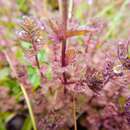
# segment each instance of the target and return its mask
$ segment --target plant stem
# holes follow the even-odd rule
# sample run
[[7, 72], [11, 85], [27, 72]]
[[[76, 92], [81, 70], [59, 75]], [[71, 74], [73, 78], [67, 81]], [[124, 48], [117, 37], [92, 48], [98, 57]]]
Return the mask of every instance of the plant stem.
[[73, 0], [69, 0], [69, 4], [68, 13], [68, 19], [71, 19], [72, 15], [73, 5]]
[[58, 0], [59, 2], [59, 7], [60, 13], [62, 20], [63, 28], [65, 32], [67, 30], [67, 26], [68, 14], [68, 0]]
[[9, 56], [7, 52], [5, 51], [4, 50], [4, 54], [10, 66], [10, 67], [12, 70], [16, 78], [19, 83], [21, 89], [25, 98], [25, 102], [26, 101], [29, 112], [31, 119], [33, 127], [34, 130], [37, 130], [35, 119], [33, 111], [31, 106], [31, 102], [30, 101], [27, 93], [25, 88], [24, 87], [22, 83], [21, 83], [16, 70], [13, 63], [12, 62], [12, 61]]
[[[68, 14], [68, 0], [59, 0], [59, 5], [60, 13], [62, 20], [63, 30], [66, 35], [67, 28]], [[67, 43], [66, 39], [62, 41], [61, 57], [61, 66], [64, 67], [66, 66], [66, 43]], [[66, 76], [64, 72], [63, 71], [63, 76], [64, 84], [68, 83], [67, 82]]]
[[[62, 59], [61, 63], [62, 61], [62, 67], [65, 67], [66, 65], [66, 59], [65, 61], [66, 57], [66, 53], [65, 55], [66, 51], [66, 41], [65, 39], [62, 43], [62, 56], [61, 61]], [[63, 76], [64, 84], [67, 84], [67, 81], [65, 72], [63, 72]]]
[[65, 51], [66, 53], [66, 41], [65, 39], [62, 43], [62, 56], [61, 61], [62, 59], [61, 64], [62, 62], [62, 67], [66, 66], [66, 61], [65, 60], [66, 56]]
[[28, 107], [29, 112], [31, 119], [33, 127], [34, 130], [37, 130], [36, 125], [36, 124], [33, 111], [31, 106], [31, 102], [30, 101], [27, 93], [22, 83], [19, 83], [22, 91], [25, 98], [26, 103]]
[[[63, 28], [64, 33], [66, 33], [67, 29], [67, 25], [68, 15], [68, 0], [59, 0], [59, 6], [62, 20]], [[65, 63], [66, 56], [65, 51], [66, 53], [66, 40], [62, 41], [62, 50], [61, 63], [62, 67], [66, 66], [66, 61]]]
[[[59, 4], [60, 14], [61, 15], [63, 28], [64, 33], [65, 35], [67, 31], [68, 19], [71, 19], [72, 15], [73, 1], [74, 0], [58, 0]], [[66, 39], [62, 41], [61, 57], [61, 66], [64, 67], [66, 66], [66, 49], [67, 39]], [[74, 130], [77, 130], [76, 113], [76, 106], [75, 97], [75, 93], [73, 96], [73, 110], [74, 126]], [[65, 72], [63, 72], [63, 78], [65, 86], [67, 84], [67, 80]], [[66, 93], [66, 89], [64, 89], [64, 93]], [[69, 4], [69, 8], [68, 6]]]
[[76, 106], [75, 93], [73, 96], [73, 113], [74, 125], [74, 130], [77, 130], [77, 124], [76, 111]]
[[[37, 54], [35, 54], [35, 57], [36, 65], [38, 69], [39, 73], [42, 79], [44, 76], [40, 69], [41, 69], [40, 66], [40, 65]], [[37, 49], [34, 42], [33, 41], [32, 39], [32, 46], [35, 52], [37, 52]]]

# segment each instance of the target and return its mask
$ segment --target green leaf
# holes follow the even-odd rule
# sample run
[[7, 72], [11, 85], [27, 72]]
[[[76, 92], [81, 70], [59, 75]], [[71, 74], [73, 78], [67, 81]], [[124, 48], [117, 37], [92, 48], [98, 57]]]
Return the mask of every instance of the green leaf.
[[126, 99], [125, 97], [121, 96], [119, 98], [119, 104], [122, 106], [124, 106]]
[[[17, 95], [17, 97], [21, 96], [19, 94], [21, 93], [21, 89], [20, 89], [19, 85], [16, 80], [8, 79], [7, 79], [3, 81], [3, 84], [1, 81], [0, 86], [2, 84], [4, 86], [8, 87], [11, 91], [12, 93], [11, 94], [16, 97]], [[18, 95], [19, 95], [20, 96], [18, 96]]]
[[0, 21], [0, 25], [1, 25], [5, 27], [10, 30], [11, 30], [15, 27], [15, 23], [14, 22], [6, 21], [8, 22], [2, 21]]
[[39, 61], [44, 63], [48, 62], [48, 60], [47, 53], [45, 49], [43, 49], [39, 51], [38, 54], [38, 59]]
[[31, 130], [32, 128], [32, 123], [29, 115], [25, 120], [22, 130]]
[[52, 79], [52, 72], [51, 67], [48, 67], [48, 69], [46, 73], [45, 74], [45, 75], [49, 81], [50, 80]]
[[81, 21], [79, 22], [83, 22], [84, 12], [84, 11], [88, 9], [88, 5], [86, 1], [84, 2], [83, 2], [79, 5], [81, 6], [78, 6], [75, 13], [75, 17]]
[[17, 4], [19, 5], [19, 9], [22, 13], [27, 14], [29, 10], [29, 5], [27, 0], [17, 0]]
[[16, 58], [20, 59], [23, 58], [24, 54], [22, 50], [20, 48], [16, 51], [15, 55], [16, 53]]
[[0, 69], [0, 80], [4, 80], [9, 74], [10, 73], [10, 69], [6, 67], [7, 68]]
[[31, 66], [28, 66], [28, 73], [29, 79], [32, 85], [36, 88], [40, 86], [40, 78], [38, 73], [38, 69]]
[[30, 42], [20, 41], [21, 46], [25, 49], [28, 49], [32, 47], [32, 44]]
[[2, 121], [2, 116], [0, 119], [0, 130], [7, 130], [5, 128], [5, 124], [3, 120]]
[[22, 64], [26, 64], [27, 63], [25, 57], [24, 58], [24, 53], [21, 48], [18, 48], [16, 52], [15, 51], [15, 55], [18, 61]]
[[6, 112], [2, 113], [4, 112], [0, 112], [0, 130], [6, 130], [5, 126], [6, 124], [6, 120], [10, 117], [11, 113]]
[[120, 106], [120, 111], [123, 112], [124, 111], [123, 107], [124, 108], [123, 106], [125, 105], [126, 99], [125, 97], [121, 96], [118, 98], [118, 102]]

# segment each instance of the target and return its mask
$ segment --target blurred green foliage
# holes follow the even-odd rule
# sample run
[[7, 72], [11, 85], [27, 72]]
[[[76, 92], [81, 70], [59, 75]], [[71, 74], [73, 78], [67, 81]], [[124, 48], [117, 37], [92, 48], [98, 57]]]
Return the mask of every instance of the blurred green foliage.
[[22, 130], [31, 130], [32, 128], [32, 123], [29, 116], [25, 119], [25, 120]]
[[5, 113], [0, 112], [0, 130], [6, 130], [6, 126], [5, 128], [6, 125], [6, 122], [12, 114], [8, 112], [3, 112]]
[[28, 0], [16, 0], [20, 11], [24, 14], [27, 14], [29, 10], [29, 4]]

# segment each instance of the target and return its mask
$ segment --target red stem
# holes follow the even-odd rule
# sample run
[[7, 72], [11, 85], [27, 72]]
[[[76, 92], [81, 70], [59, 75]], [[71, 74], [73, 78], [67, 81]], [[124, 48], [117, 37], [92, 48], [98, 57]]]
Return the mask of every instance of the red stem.
[[[62, 43], [62, 56], [61, 61], [62, 59], [61, 63], [62, 61], [62, 67], [65, 67], [66, 65], [66, 59], [65, 61], [66, 57], [66, 53], [65, 55], [66, 51], [66, 41], [65, 39]], [[67, 84], [67, 81], [65, 72], [63, 72], [63, 76], [64, 84]]]
[[[68, 12], [68, 0], [59, 0], [60, 11], [62, 19], [63, 29], [63, 30], [65, 34], [67, 30], [67, 26]], [[65, 67], [66, 65], [66, 40], [62, 41], [61, 58], [61, 63], [62, 67]], [[63, 76], [64, 84], [68, 83], [67, 82], [67, 79], [64, 71]]]
[[66, 66], [66, 60], [65, 62], [66, 56], [65, 52], [66, 54], [66, 41], [65, 39], [62, 43], [62, 58], [61, 59], [62, 67]]

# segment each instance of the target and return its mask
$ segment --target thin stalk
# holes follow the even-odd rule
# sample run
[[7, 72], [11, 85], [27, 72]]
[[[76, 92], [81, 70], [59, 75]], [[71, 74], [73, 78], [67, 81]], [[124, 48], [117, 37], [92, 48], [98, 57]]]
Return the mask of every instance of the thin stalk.
[[43, 0], [44, 11], [47, 12], [47, 0]]
[[[63, 29], [64, 33], [66, 33], [67, 29], [68, 14], [68, 0], [58, 0], [59, 4], [60, 16], [61, 14]], [[62, 42], [61, 57], [61, 66], [64, 67], [66, 66], [66, 46], [67, 40], [66, 39], [63, 41]], [[65, 73], [63, 73], [63, 76], [64, 84], [68, 83], [67, 82], [67, 81]]]
[[[62, 43], [62, 58], [61, 59], [62, 67], [65, 67], [66, 65], [66, 59], [65, 61], [66, 57], [66, 41], [65, 39]], [[63, 72], [63, 76], [64, 84], [67, 84], [67, 80], [65, 72]]]
[[[73, 1], [74, 0], [58, 0], [59, 4], [60, 14], [61, 15], [63, 28], [65, 30], [63, 30], [66, 35], [67, 30], [68, 20], [71, 19], [72, 15]], [[67, 40], [65, 39], [66, 40], [62, 41], [61, 58], [61, 66], [64, 67], [66, 66], [66, 48]], [[74, 130], [77, 130], [77, 126], [76, 115], [76, 106], [75, 97], [75, 93], [73, 96], [73, 110], [74, 126]], [[67, 80], [65, 72], [63, 74], [64, 85], [65, 83], [67, 86]], [[66, 89], [64, 89], [64, 94], [66, 91]]]
[[25, 98], [26, 103], [28, 108], [32, 123], [33, 127], [34, 130], [37, 130], [36, 123], [33, 111], [31, 106], [31, 102], [30, 101], [27, 93], [26, 90], [23, 85], [20, 81], [18, 76], [17, 71], [16, 71], [11, 59], [10, 58], [7, 52], [5, 51], [4, 50], [4, 54], [10, 66], [10, 67], [14, 74], [16, 78], [19, 83], [21, 89]]
[[62, 20], [64, 32], [65, 31], [67, 30], [67, 26], [68, 14], [68, 0], [58, 0], [59, 2], [59, 7], [60, 13]]
[[[38, 61], [38, 56], [39, 55], [35, 54], [35, 58], [36, 64], [37, 67], [41, 78], [45, 77], [44, 76], [40, 69], [41, 69], [39, 59]], [[32, 40], [32, 46], [35, 52], [37, 52], [37, 49], [34, 42]]]
[[32, 123], [33, 127], [34, 130], [37, 130], [36, 125], [36, 123], [33, 111], [31, 106], [31, 102], [30, 101], [27, 93], [22, 83], [19, 83], [22, 91], [25, 98], [26, 103], [28, 107], [29, 112]]
[[76, 106], [75, 93], [73, 96], [73, 113], [74, 125], [74, 130], [77, 130], [77, 123], [76, 110]]
[[73, 0], [69, 0], [69, 4], [68, 13], [68, 19], [71, 19], [72, 15], [73, 5]]

